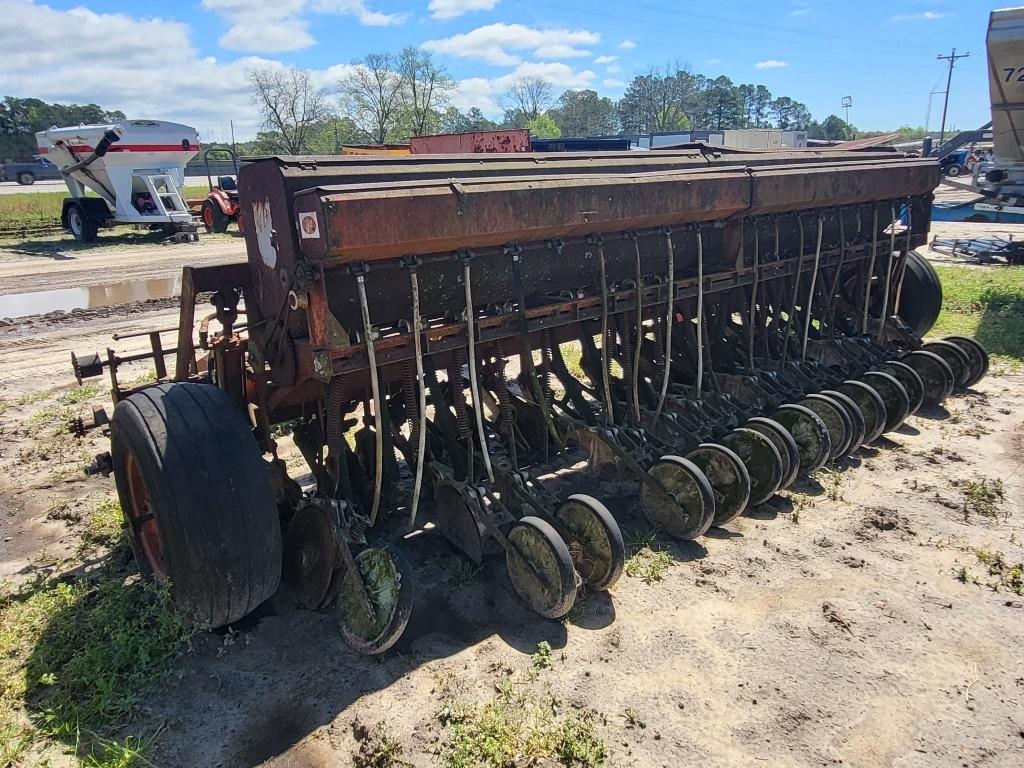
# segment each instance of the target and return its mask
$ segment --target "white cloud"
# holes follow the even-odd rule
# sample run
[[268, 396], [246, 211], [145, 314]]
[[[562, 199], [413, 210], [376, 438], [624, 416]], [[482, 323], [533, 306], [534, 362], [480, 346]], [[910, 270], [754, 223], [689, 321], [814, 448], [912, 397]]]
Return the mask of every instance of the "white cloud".
[[524, 60], [517, 52], [530, 51], [536, 56], [544, 58], [569, 58], [590, 55], [588, 51], [578, 46], [592, 45], [600, 42], [600, 35], [590, 31], [549, 28], [539, 29], [520, 24], [495, 23], [475, 28], [471, 31], [436, 40], [429, 40], [422, 44], [423, 49], [438, 53], [476, 60], [499, 66], [516, 66]]
[[315, 41], [309, 31], [310, 24], [304, 13], [353, 15], [364, 26], [384, 26], [401, 23], [406, 19], [407, 14], [386, 14], [370, 10], [365, 0], [202, 0], [202, 7], [219, 15], [229, 23], [229, 29], [219, 40], [220, 45], [229, 50], [251, 51], [265, 53], [299, 50], [313, 45]]
[[607, 78], [602, 81], [603, 85], [608, 88], [616, 89], [624, 87], [627, 84], [623, 81], [618, 79]]
[[459, 17], [467, 13], [475, 11], [488, 10], [494, 9], [500, 0], [430, 0], [428, 7], [432, 17], [439, 20], [447, 20]]
[[594, 58], [594, 63], [601, 65], [602, 64], [611, 64], [617, 61], [619, 57], [615, 55], [602, 55]]
[[894, 21], [913, 21], [915, 20], [930, 21], [941, 19], [949, 15], [943, 12], [939, 12], [927, 10], [921, 13], [907, 14], [901, 14], [890, 17]]
[[759, 61], [753, 66], [758, 69], [769, 69], [784, 68], [790, 66], [787, 61], [771, 59]]
[[637, 44], [632, 40], [626, 39], [621, 42], [618, 47], [622, 49], [626, 49], [627, 50], [636, 48]]
[[475, 106], [488, 115], [496, 115], [502, 112], [496, 101], [494, 88], [491, 82], [485, 78], [469, 78], [457, 82], [457, 87], [450, 97], [451, 104], [464, 112]]
[[514, 70], [491, 81], [493, 87], [499, 92], [507, 90], [510, 85], [523, 78], [540, 78], [550, 83], [557, 88], [575, 89], [591, 87], [591, 82], [596, 78], [596, 74], [590, 70], [577, 71], [565, 63], [559, 62], [525, 62], [518, 65]]
[[612, 74], [622, 73], [622, 67], [617, 64], [612, 64], [606, 67], [606, 72]]

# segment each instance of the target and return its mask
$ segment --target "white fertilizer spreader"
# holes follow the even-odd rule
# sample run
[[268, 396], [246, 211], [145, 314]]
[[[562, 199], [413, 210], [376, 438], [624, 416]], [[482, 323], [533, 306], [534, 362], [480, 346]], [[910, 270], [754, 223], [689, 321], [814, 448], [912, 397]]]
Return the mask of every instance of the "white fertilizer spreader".
[[[187, 233], [194, 238], [195, 227], [192, 215], [182, 196], [185, 164], [199, 152], [199, 138], [195, 128], [166, 121], [127, 120], [116, 124], [59, 128], [54, 127], [36, 134], [38, 148], [59, 168], [71, 195], [63, 202], [62, 223], [81, 243], [95, 240], [99, 226], [116, 222], [160, 227], [170, 234]], [[86, 196], [87, 189], [99, 196]]]

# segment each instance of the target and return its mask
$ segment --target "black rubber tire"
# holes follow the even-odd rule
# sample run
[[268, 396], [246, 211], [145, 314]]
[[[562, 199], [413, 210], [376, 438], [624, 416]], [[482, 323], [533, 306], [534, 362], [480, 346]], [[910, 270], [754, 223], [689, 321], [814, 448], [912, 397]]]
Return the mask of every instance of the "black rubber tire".
[[888, 417], [884, 401], [876, 390], [860, 381], [848, 380], [834, 388], [851, 398], [861, 411], [865, 422], [865, 444], [873, 442], [884, 432], [884, 427]]
[[738, 427], [720, 438], [720, 444], [733, 451], [744, 463], [750, 476], [751, 486], [748, 506], [755, 506], [765, 503], [778, 491], [789, 467], [788, 454], [785, 460], [771, 438], [760, 431], [747, 427]]
[[848, 455], [859, 449], [864, 442], [866, 435], [866, 425], [863, 414], [855, 402], [846, 394], [833, 390], [824, 390], [818, 394], [827, 396], [841, 406], [850, 420], [851, 430], [851, 438], [845, 453]]
[[77, 241], [84, 243], [92, 242], [96, 239], [98, 232], [98, 223], [87, 218], [83, 207], [77, 203], [73, 203], [67, 207], [67, 218], [68, 228]]
[[[827, 463], [831, 455], [831, 438], [828, 428], [818, 415], [804, 406], [797, 404], [783, 404], [770, 417], [779, 423], [792, 434], [800, 450], [799, 471], [807, 476], [814, 473]], [[802, 428], [802, 432], [795, 429], [798, 423]]]
[[[541, 518], [530, 516], [524, 516], [518, 520], [509, 532], [506, 550], [506, 563], [513, 589], [523, 602], [536, 613], [546, 618], [555, 619], [562, 617], [572, 608], [577, 594], [576, 573], [568, 547], [552, 526]], [[553, 562], [556, 584], [545, 585], [548, 592], [553, 589], [554, 599], [550, 599], [547, 595], [531, 595], [523, 589], [532, 585], [518, 584], [513, 575], [516, 571], [512, 566], [513, 558], [527, 559], [520, 550], [519, 539], [525, 535], [534, 536], [534, 542], [542, 542]]]
[[414, 599], [414, 576], [412, 568], [402, 551], [393, 545], [389, 544], [378, 548], [368, 547], [353, 555], [358, 568], [362, 566], [362, 558], [374, 550], [382, 551], [388, 555], [398, 575], [399, 581], [398, 598], [390, 619], [375, 639], [367, 640], [356, 633], [346, 624], [341, 615], [341, 602], [340, 597], [335, 607], [339, 631], [343, 639], [353, 650], [365, 655], [378, 655], [388, 650], [399, 640], [407, 625], [411, 615]]
[[921, 349], [911, 352], [903, 357], [901, 361], [913, 368], [922, 380], [924, 391], [923, 404], [934, 406], [940, 404], [952, 394], [955, 382], [955, 377], [952, 369], [944, 359], [933, 352]]
[[750, 497], [751, 485], [750, 477], [745, 465], [736, 453], [724, 446], [714, 443], [703, 443], [684, 457], [700, 469], [710, 483], [715, 494], [715, 513], [712, 525], [720, 527], [734, 520], [745, 510]]
[[899, 315], [917, 336], [922, 337], [932, 328], [942, 308], [942, 286], [937, 274], [929, 261], [914, 251], [910, 251], [907, 259], [899, 311]]
[[886, 410], [886, 420], [883, 432], [890, 432], [898, 428], [908, 416], [910, 411], [910, 401], [906, 390], [895, 377], [887, 373], [876, 371], [868, 371], [862, 377], [862, 381], [876, 390], [885, 402]]
[[966, 382], [971, 378], [971, 367], [970, 360], [967, 354], [958, 344], [948, 341], [930, 341], [920, 348], [925, 351], [933, 352], [943, 359], [951, 368], [954, 378], [954, 390], [966, 387]]
[[826, 395], [818, 394], [812, 394], [804, 397], [798, 404], [808, 408], [817, 414], [826, 425], [829, 430], [831, 444], [830, 459], [834, 460], [845, 454], [849, 449], [853, 435], [853, 425], [843, 407]]
[[18, 184], [26, 186], [33, 185], [36, 180], [34, 173], [30, 171], [23, 171], [17, 175], [17, 179]]
[[586, 543], [581, 535], [585, 526], [575, 525], [576, 516], [568, 514], [567, 505], [571, 502], [581, 505], [590, 513], [590, 522], [598, 524], [600, 531], [599, 541], [607, 551], [601, 553], [607, 556], [607, 564], [601, 571], [591, 570], [588, 574], [580, 573], [581, 577], [588, 588], [594, 591], [603, 591], [609, 589], [618, 581], [625, 567], [626, 553], [624, 541], [621, 531], [614, 517], [603, 503], [589, 495], [581, 494], [573, 494], [555, 510], [553, 517], [570, 534], [583, 550], [584, 555], [588, 555]]
[[[169, 383], [147, 388], [119, 402], [111, 422], [111, 449], [115, 479], [132, 546], [141, 571], [160, 582], [169, 581], [173, 605], [192, 622], [203, 627], [219, 627], [240, 620], [276, 592], [281, 579], [282, 535], [268, 470], [241, 410], [223, 391], [213, 386], [189, 383]], [[129, 460], [137, 467], [155, 523], [164, 566], [156, 572], [145, 556], [129, 511], [133, 506], [126, 466]]]
[[778, 450], [784, 465], [783, 477], [778, 490], [787, 489], [797, 478], [799, 471], [799, 448], [791, 433], [777, 422], [766, 417], [752, 417], [743, 425], [759, 432], [769, 438]]
[[227, 231], [229, 220], [220, 207], [220, 205], [207, 198], [202, 205], [202, 217], [205, 230], [207, 234], [214, 233], [222, 233]]
[[984, 346], [974, 338], [959, 336], [949, 336], [943, 340], [955, 344], [967, 355], [970, 365], [970, 372], [964, 386], [971, 387], [978, 383], [988, 372], [990, 362], [988, 353]]
[[880, 363], [875, 370], [891, 375], [902, 384], [907, 393], [910, 400], [910, 415], [915, 414], [922, 405], [924, 397], [924, 385], [919, 374], [912, 368], [905, 363], [895, 360]]

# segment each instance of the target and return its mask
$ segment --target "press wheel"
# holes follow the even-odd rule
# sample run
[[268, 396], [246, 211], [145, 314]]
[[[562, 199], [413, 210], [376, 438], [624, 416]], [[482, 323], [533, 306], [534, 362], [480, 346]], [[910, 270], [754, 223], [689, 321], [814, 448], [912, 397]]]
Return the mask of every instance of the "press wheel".
[[699, 468], [690, 461], [679, 456], [667, 455], [659, 460], [646, 472], [664, 488], [664, 492], [645, 481], [641, 482], [640, 502], [645, 517], [652, 526], [662, 529], [675, 538], [683, 540], [694, 539], [706, 532], [713, 522], [715, 514], [715, 497], [711, 484]]
[[868, 385], [862, 382], [848, 379], [834, 389], [845, 394], [853, 400], [862, 413], [865, 423], [865, 444], [873, 442], [883, 433], [888, 416], [885, 408], [885, 404], [878, 392]]
[[845, 454], [849, 448], [852, 437], [852, 424], [841, 406], [824, 395], [812, 394], [805, 397], [798, 404], [808, 408], [821, 418], [828, 429], [831, 443], [830, 459], [835, 459]]
[[562, 617], [571, 609], [577, 594], [576, 572], [570, 552], [566, 544], [550, 524], [537, 517], [525, 516], [514, 525], [508, 533], [506, 551], [506, 565], [514, 591], [534, 612], [546, 618], [553, 619]]
[[381, 547], [368, 547], [352, 557], [369, 603], [369, 612], [355, 604], [361, 598], [358, 590], [352, 588], [352, 575], [339, 568], [334, 579], [339, 579], [336, 612], [340, 631], [345, 641], [356, 651], [370, 655], [379, 654], [389, 649], [400, 637], [408, 622], [413, 603], [413, 575], [411, 567], [402, 553], [392, 545]]
[[610, 589], [620, 577], [625, 565], [625, 547], [621, 531], [613, 516], [601, 502], [588, 495], [574, 494], [561, 504], [554, 513], [554, 517], [569, 537], [567, 543], [577, 571], [589, 589], [597, 591]]
[[685, 456], [701, 470], [712, 486], [715, 498], [715, 512], [712, 525], [722, 526], [739, 516], [746, 507], [750, 496], [751, 484], [749, 473], [739, 456], [731, 450], [721, 445], [712, 443], [703, 443]]
[[775, 411], [771, 417], [791, 433], [799, 448], [799, 471], [807, 475], [818, 470], [828, 461], [831, 451], [831, 441], [828, 428], [817, 414], [805, 407], [797, 404], [785, 404]]
[[960, 336], [949, 336], [943, 340], [957, 345], [967, 356], [969, 363], [969, 373], [964, 386], [969, 387], [973, 386], [977, 383], [987, 374], [989, 367], [989, 354], [982, 344], [973, 338]]
[[323, 606], [328, 593], [336, 563], [337, 545], [334, 528], [328, 512], [318, 506], [310, 504], [302, 507], [296, 512], [289, 525], [284, 548], [283, 576], [286, 583], [295, 595], [300, 605], [308, 609], [315, 610]]
[[917, 412], [923, 402], [924, 394], [924, 386], [921, 378], [916, 371], [905, 363], [898, 361], [888, 361], [876, 366], [876, 370], [891, 375], [902, 384], [907, 393], [910, 403], [909, 415]]
[[478, 565], [482, 564], [484, 553], [483, 541], [478, 523], [466, 495], [467, 491], [459, 483], [443, 480], [435, 484], [434, 495], [434, 504], [437, 526], [444, 537], [457, 549], [468, 558]]
[[932, 406], [941, 404], [952, 392], [955, 380], [953, 370], [945, 360], [936, 353], [922, 349], [911, 352], [902, 358], [903, 362], [912, 368], [921, 378], [924, 389], [923, 403]]
[[857, 450], [864, 442], [866, 434], [866, 426], [863, 414], [855, 402], [847, 395], [835, 390], [823, 390], [820, 394], [828, 397], [840, 405], [844, 410], [850, 421], [851, 429], [851, 439], [845, 453], [850, 454]]
[[788, 466], [788, 455], [785, 464], [778, 449], [769, 437], [754, 429], [747, 427], [740, 427], [725, 435], [720, 441], [721, 445], [731, 450], [741, 459], [749, 475], [751, 488], [748, 504], [754, 506], [764, 503], [779, 490]]
[[743, 425], [760, 433], [767, 437], [779, 451], [784, 467], [783, 478], [779, 489], [784, 489], [790, 486], [795, 480], [799, 471], [799, 449], [791, 433], [777, 422], [766, 417], [752, 417]]
[[921, 346], [921, 350], [933, 352], [943, 359], [951, 368], [954, 378], [954, 389], [965, 387], [970, 375], [970, 362], [966, 353], [955, 343], [947, 341], [932, 341]]
[[884, 401], [886, 410], [885, 432], [893, 431], [900, 426], [910, 413], [910, 402], [906, 390], [895, 377], [887, 373], [875, 371], [869, 371], [863, 375], [862, 380], [877, 391]]

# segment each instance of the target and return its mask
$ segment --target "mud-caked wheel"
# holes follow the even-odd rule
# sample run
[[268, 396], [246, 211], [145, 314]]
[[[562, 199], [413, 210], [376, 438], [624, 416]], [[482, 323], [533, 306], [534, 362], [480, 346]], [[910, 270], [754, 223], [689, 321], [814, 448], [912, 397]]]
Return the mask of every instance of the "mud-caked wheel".
[[820, 394], [810, 394], [798, 403], [815, 413], [825, 424], [829, 432], [831, 446], [829, 455], [829, 459], [836, 459], [846, 454], [849, 449], [852, 438], [852, 425], [842, 406], [826, 395]]
[[935, 406], [940, 404], [951, 395], [955, 384], [954, 372], [947, 361], [934, 352], [922, 349], [913, 351], [903, 357], [901, 361], [913, 369], [921, 378], [924, 390], [923, 403], [930, 406]]
[[752, 429], [766, 436], [778, 450], [784, 466], [782, 481], [779, 486], [779, 490], [787, 488], [796, 480], [799, 472], [799, 448], [791, 433], [777, 422], [766, 417], [752, 417], [745, 423], [744, 427]]
[[877, 391], [869, 385], [857, 380], [847, 380], [834, 389], [852, 399], [860, 410], [865, 422], [865, 434], [864, 443], [871, 443], [880, 437], [885, 428], [885, 424], [888, 418], [884, 401]]
[[804, 474], [810, 474], [821, 468], [829, 460], [831, 453], [831, 438], [826, 424], [813, 412], [807, 408], [798, 404], [787, 404], [780, 407], [771, 415], [771, 419], [782, 425], [793, 437], [799, 449], [799, 471]]
[[788, 467], [788, 455], [785, 464], [779, 450], [769, 437], [756, 430], [746, 427], [742, 427], [733, 430], [720, 440], [721, 444], [732, 451], [740, 458], [747, 470], [750, 480], [750, 496], [747, 505], [754, 506], [764, 503], [778, 491], [784, 478], [784, 474]]
[[743, 462], [735, 452], [721, 445], [713, 443], [702, 443], [685, 457], [697, 466], [709, 481], [715, 495], [715, 512], [712, 524], [716, 526], [723, 526], [739, 516], [747, 506], [751, 489], [751, 482], [749, 474]]
[[133, 551], [142, 574], [169, 585], [173, 605], [198, 626], [219, 627], [240, 620], [276, 592], [281, 577], [281, 530], [267, 466], [239, 408], [223, 391], [213, 386], [188, 383], [171, 383], [151, 387], [131, 395], [117, 404], [111, 423], [111, 451], [117, 489]]
[[554, 518], [563, 529], [575, 567], [587, 588], [596, 591], [607, 590], [617, 582], [625, 567], [625, 547], [621, 531], [613, 516], [601, 502], [585, 494], [574, 494], [559, 506], [554, 514]]
[[891, 360], [876, 366], [875, 370], [891, 375], [903, 386], [907, 393], [910, 403], [909, 415], [912, 415], [918, 411], [924, 401], [924, 386], [921, 378], [915, 370], [905, 363], [899, 361]]
[[968, 357], [969, 371], [964, 386], [971, 387], [978, 383], [987, 373], [989, 368], [989, 354], [983, 345], [973, 338], [960, 336], [948, 336], [943, 341], [955, 344]]
[[569, 612], [576, 598], [577, 591], [576, 572], [568, 546], [549, 523], [537, 517], [524, 516], [512, 527], [507, 537], [506, 564], [511, 583], [515, 592], [532, 611], [546, 618], [557, 619]]
[[[409, 620], [413, 603], [413, 576], [411, 567], [402, 552], [391, 544], [381, 547], [369, 547], [356, 553], [353, 558], [357, 573], [349, 573], [344, 566], [335, 573], [337, 595], [335, 608], [340, 632], [346, 643], [360, 654], [373, 655], [385, 652], [400, 638]], [[355, 577], [361, 581], [362, 589], [357, 588], [354, 582]]]
[[866, 425], [863, 414], [854, 401], [848, 396], [835, 390], [823, 390], [819, 394], [827, 397], [842, 408], [848, 418], [851, 432], [850, 441], [844, 452], [847, 455], [851, 454], [863, 444], [866, 434]]
[[660, 487], [646, 481], [641, 481], [640, 503], [645, 517], [652, 527], [661, 529], [678, 540], [692, 540], [704, 534], [712, 524], [715, 516], [715, 497], [711, 484], [701, 470], [692, 462], [679, 456], [665, 455], [646, 472]]
[[876, 371], [868, 371], [862, 377], [863, 382], [870, 386], [882, 397], [886, 411], [886, 417], [883, 432], [889, 432], [898, 428], [909, 415], [911, 405], [908, 393], [901, 383], [893, 376], [887, 373]]

